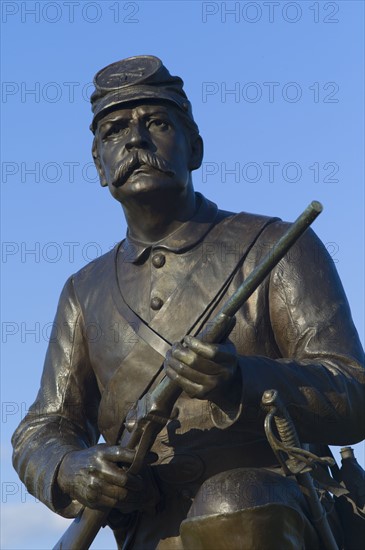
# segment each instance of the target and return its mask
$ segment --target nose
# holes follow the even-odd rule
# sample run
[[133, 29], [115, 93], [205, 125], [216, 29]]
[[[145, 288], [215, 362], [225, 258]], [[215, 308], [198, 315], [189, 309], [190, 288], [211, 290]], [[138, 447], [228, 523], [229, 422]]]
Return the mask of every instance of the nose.
[[126, 150], [130, 151], [135, 148], [144, 148], [148, 147], [149, 143], [147, 138], [145, 129], [141, 125], [137, 123], [138, 124], [132, 124], [129, 129], [127, 140], [125, 144]]

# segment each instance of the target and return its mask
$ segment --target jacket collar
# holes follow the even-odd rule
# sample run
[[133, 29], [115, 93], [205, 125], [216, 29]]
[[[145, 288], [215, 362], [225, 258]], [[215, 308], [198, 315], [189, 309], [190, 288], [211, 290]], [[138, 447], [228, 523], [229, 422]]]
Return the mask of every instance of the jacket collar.
[[151, 250], [162, 249], [176, 253], [180, 253], [190, 249], [203, 239], [212, 227], [217, 216], [218, 209], [216, 204], [208, 200], [201, 193], [196, 193], [197, 202], [200, 204], [194, 216], [175, 231], [162, 240], [155, 243], [144, 243], [131, 238], [127, 232], [126, 238], [121, 244], [119, 250], [119, 254], [121, 254], [121, 261], [131, 263], [136, 263], [139, 261], [144, 261], [149, 255]]

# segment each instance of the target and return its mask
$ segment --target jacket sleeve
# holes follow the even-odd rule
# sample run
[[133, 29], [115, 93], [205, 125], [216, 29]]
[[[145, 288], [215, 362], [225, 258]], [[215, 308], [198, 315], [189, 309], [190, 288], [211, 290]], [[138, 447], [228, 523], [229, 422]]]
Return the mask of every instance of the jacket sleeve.
[[[278, 358], [263, 356], [239, 357], [243, 391], [240, 408], [230, 417], [219, 411], [213, 411], [216, 425], [227, 428], [239, 419], [244, 420], [245, 406], [257, 411], [256, 416], [260, 418], [260, 403], [263, 392], [268, 389], [276, 389], [287, 406], [303, 442], [339, 445], [352, 444], [362, 440], [365, 436], [365, 411], [364, 392], [365, 386], [364, 355], [343, 288], [333, 262], [324, 246], [310, 228], [272, 272], [270, 276], [252, 298], [253, 302], [259, 300], [262, 307], [269, 308], [267, 336], [273, 339], [278, 351]], [[266, 243], [275, 243], [287, 226], [280, 221], [270, 228], [271, 234]], [[251, 257], [251, 268], [258, 260]]]
[[83, 319], [81, 309], [76, 297], [72, 277], [65, 284], [60, 298], [46, 357], [40, 388], [36, 400], [12, 437], [13, 449], [13, 464], [23, 482], [31, 493], [53, 510], [67, 517], [74, 517], [80, 509], [80, 504], [59, 491], [56, 481], [59, 466], [63, 458], [68, 452], [85, 448], [97, 443], [99, 435], [97, 428], [97, 414], [100, 396], [95, 377], [89, 361], [87, 345], [83, 329]]

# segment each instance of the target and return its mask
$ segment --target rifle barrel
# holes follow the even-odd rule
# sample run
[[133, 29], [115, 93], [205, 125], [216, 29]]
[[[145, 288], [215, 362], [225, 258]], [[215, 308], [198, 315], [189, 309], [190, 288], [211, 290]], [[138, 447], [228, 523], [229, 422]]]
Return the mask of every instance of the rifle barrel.
[[291, 247], [306, 230], [322, 211], [323, 207], [321, 203], [317, 201], [312, 201], [295, 222], [292, 223], [289, 228], [263, 259], [258, 266], [254, 269], [232, 297], [226, 302], [218, 314], [224, 314], [230, 317], [234, 316], [242, 305], [253, 293], [289, 250]]

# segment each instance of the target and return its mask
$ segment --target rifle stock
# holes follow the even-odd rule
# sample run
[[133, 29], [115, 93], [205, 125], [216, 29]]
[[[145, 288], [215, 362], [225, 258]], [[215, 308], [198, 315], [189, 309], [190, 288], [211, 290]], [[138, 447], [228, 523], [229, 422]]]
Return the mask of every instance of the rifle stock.
[[[322, 211], [322, 206], [317, 200], [312, 202], [282, 236], [274, 246], [220, 310], [213, 319], [199, 335], [198, 338], [209, 343], [219, 342], [226, 337], [233, 325], [232, 323], [234, 316], [243, 304], [253, 293], [299, 238]], [[158, 434], [168, 422], [172, 408], [182, 391], [178, 385], [165, 376], [157, 387], [145, 396], [132, 408], [135, 421], [130, 438], [126, 447], [136, 450], [135, 458], [128, 470], [129, 473], [134, 474], [138, 473], [146, 454], [152, 446]], [[101, 527], [105, 525], [109, 511], [98, 511], [84, 508], [63, 535], [52, 550], [88, 550], [91, 544]], [[144, 415], [138, 416], [138, 410], [145, 410]], [[138, 404], [143, 402], [143, 407], [138, 408]]]
[[83, 508], [78, 515], [73, 521], [59, 540], [54, 547], [54, 550], [88, 550], [99, 531], [105, 524], [110, 510], [103, 511], [90, 509], [91, 508]]

